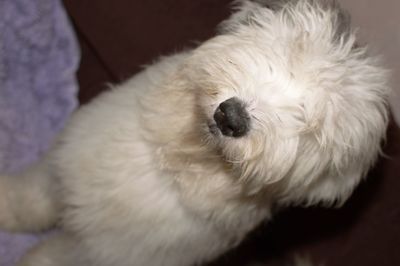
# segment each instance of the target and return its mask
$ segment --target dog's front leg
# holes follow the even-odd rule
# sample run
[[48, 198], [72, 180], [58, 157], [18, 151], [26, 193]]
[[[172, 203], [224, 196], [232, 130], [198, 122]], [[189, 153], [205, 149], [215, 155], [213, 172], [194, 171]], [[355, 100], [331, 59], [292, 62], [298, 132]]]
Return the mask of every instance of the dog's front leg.
[[66, 233], [60, 233], [43, 241], [28, 252], [20, 261], [16, 266], [91, 266], [90, 262], [84, 259], [82, 250], [80, 248], [79, 243], [73, 236]]
[[49, 163], [46, 158], [19, 174], [14, 176], [0, 175], [0, 229], [12, 231], [35, 231], [49, 228], [58, 220], [58, 204], [59, 194], [56, 190], [56, 184], [54, 176], [51, 175], [49, 169]]

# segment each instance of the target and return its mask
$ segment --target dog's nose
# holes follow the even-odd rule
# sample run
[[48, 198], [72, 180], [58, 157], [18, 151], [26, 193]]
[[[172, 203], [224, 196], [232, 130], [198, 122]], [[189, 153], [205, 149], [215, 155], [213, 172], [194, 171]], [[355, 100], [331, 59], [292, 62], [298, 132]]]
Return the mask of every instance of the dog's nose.
[[214, 119], [218, 128], [219, 128], [223, 135], [233, 137], [240, 137], [245, 135], [249, 130], [250, 122], [250, 118], [248, 112], [247, 112], [243, 102], [235, 97], [233, 97], [221, 103], [214, 113]]

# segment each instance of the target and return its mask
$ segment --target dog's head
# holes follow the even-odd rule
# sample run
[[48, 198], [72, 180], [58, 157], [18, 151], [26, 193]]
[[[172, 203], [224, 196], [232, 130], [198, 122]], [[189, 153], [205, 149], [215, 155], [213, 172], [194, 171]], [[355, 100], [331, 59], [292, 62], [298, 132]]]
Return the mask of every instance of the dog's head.
[[205, 142], [217, 149], [225, 160], [231, 163], [249, 194], [272, 189], [282, 204], [292, 204], [300, 202], [307, 204], [320, 203], [342, 203], [374, 162], [380, 150], [380, 145], [385, 133], [387, 122], [386, 98], [388, 94], [386, 71], [379, 67], [377, 60], [366, 55], [366, 49], [356, 44], [355, 35], [349, 26], [348, 17], [336, 4], [325, 1], [298, 0], [294, 1], [269, 1], [265, 4], [259, 2], [241, 1], [235, 14], [222, 24], [221, 34], [205, 43], [193, 52], [184, 70], [193, 84], [201, 114]]

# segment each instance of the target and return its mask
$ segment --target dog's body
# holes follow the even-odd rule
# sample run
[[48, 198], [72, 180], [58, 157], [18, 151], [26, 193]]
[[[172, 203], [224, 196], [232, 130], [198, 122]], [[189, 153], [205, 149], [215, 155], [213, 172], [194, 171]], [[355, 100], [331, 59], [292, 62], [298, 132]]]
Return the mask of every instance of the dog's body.
[[193, 50], [164, 58], [128, 81], [83, 107], [74, 115], [54, 147], [40, 163], [18, 177], [1, 177], [0, 182], [0, 226], [10, 230], [35, 230], [49, 228], [60, 218], [63, 231], [35, 248], [21, 261], [21, 265], [100, 266], [188, 266], [210, 261], [237, 244], [262, 221], [269, 218], [273, 209], [291, 205], [323, 203], [340, 204], [347, 198], [376, 159], [387, 124], [386, 100], [388, 92], [385, 73], [374, 60], [365, 56], [365, 49], [356, 47], [353, 33], [347, 29], [345, 18], [336, 6], [309, 0], [301, 0], [278, 4], [274, 1], [268, 6], [253, 2], [243, 2], [239, 10], [225, 23], [221, 34]]

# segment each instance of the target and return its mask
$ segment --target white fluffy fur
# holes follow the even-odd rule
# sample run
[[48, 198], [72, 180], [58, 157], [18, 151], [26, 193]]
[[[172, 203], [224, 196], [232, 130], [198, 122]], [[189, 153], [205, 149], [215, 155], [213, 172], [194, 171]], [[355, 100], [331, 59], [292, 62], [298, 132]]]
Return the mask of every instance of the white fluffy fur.
[[[0, 177], [0, 226], [12, 230], [35, 230], [50, 227], [59, 217], [62, 232], [35, 248], [21, 261], [21, 265], [98, 266], [188, 266], [210, 261], [238, 244], [250, 230], [271, 216], [271, 209], [291, 205], [324, 203], [330, 205], [343, 203], [376, 159], [386, 130], [387, 118], [386, 100], [388, 93], [386, 74], [374, 58], [366, 56], [366, 49], [356, 45], [354, 32], [346, 28], [342, 11], [336, 5], [318, 1], [298, 0], [271, 3], [267, 8], [266, 3], [239, 1], [236, 14], [222, 24], [221, 33], [195, 49], [164, 58], [129, 80], [105, 93], [75, 113], [55, 146], [32, 174], [23, 174], [19, 177]], [[251, 128], [248, 134], [239, 139], [210, 133], [209, 126], [213, 125], [213, 113], [221, 102], [234, 96], [244, 101], [251, 118]]]

